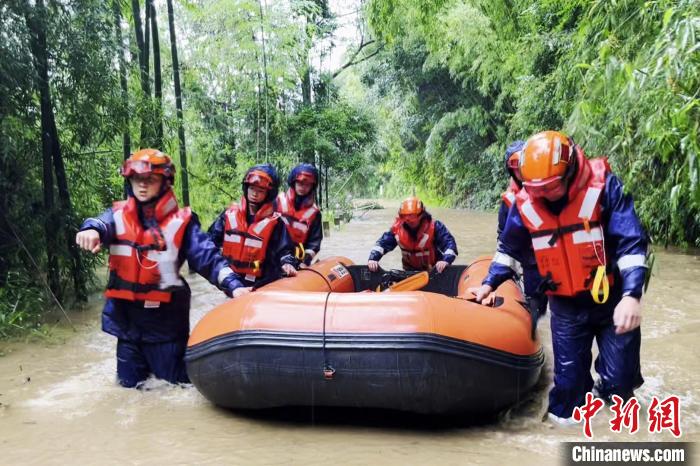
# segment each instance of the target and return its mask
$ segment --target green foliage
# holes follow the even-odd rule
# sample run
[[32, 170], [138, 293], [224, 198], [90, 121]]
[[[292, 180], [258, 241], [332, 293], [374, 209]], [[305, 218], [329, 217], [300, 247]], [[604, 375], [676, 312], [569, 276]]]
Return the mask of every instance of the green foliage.
[[636, 0], [609, 1], [553, 0], [538, 1], [428, 0], [372, 0], [366, 10], [367, 20], [386, 47], [380, 62], [365, 66], [363, 78], [370, 100], [402, 109], [385, 115], [394, 122], [383, 124], [402, 134], [400, 148], [389, 135], [387, 165], [399, 171], [396, 177], [403, 184], [412, 184], [449, 203], [482, 206], [496, 206], [498, 193], [507, 180], [500, 162], [507, 143], [545, 129], [562, 129], [580, 143], [589, 155], [608, 155], [614, 168], [636, 200], [637, 209], [653, 238], [668, 243], [700, 246], [700, 161], [698, 157], [700, 77], [700, 3], [691, 0], [643, 2]]

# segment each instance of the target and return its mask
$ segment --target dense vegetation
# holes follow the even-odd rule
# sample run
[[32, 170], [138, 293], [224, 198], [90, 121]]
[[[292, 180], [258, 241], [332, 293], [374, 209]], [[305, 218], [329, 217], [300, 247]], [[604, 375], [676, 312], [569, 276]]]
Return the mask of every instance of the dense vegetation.
[[606, 155], [635, 198], [637, 209], [655, 241], [700, 247], [700, 1], [584, 0], [370, 0], [366, 14], [377, 40], [383, 43], [382, 53], [372, 61], [352, 87], [356, 95], [362, 95], [378, 109], [388, 172], [404, 175], [392, 178], [394, 186], [416, 185], [428, 195], [445, 203], [490, 208], [505, 185], [501, 154], [509, 142], [545, 129], [564, 129], [591, 155]]
[[240, 174], [252, 163], [270, 161], [283, 173], [300, 160], [317, 163], [322, 173], [322, 205], [334, 205], [345, 193], [402, 195], [413, 188], [433, 202], [493, 209], [505, 182], [501, 154], [508, 143], [543, 129], [563, 128], [592, 155], [606, 154], [636, 200], [638, 210], [656, 242], [700, 247], [700, 44], [700, 5], [697, 1], [575, 0], [358, 0], [357, 26], [361, 36], [338, 69], [322, 73], [315, 64], [324, 61], [339, 25], [327, 0], [272, 2], [261, 0], [38, 0], [11, 0], [0, 3], [0, 337], [35, 326], [40, 313], [57, 301], [85, 300], [99, 258], [78, 253], [71, 241], [82, 218], [96, 214], [124, 194], [117, 170], [123, 158], [138, 147], [157, 147], [172, 155], [178, 166], [177, 190], [182, 202], [190, 202], [206, 227], [215, 214], [240, 194]]

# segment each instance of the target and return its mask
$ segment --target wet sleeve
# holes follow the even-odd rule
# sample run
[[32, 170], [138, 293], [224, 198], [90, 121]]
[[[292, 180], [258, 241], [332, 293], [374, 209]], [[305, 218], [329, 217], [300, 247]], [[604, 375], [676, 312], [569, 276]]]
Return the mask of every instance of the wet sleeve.
[[635, 211], [632, 197], [624, 192], [622, 183], [616, 175], [609, 174], [606, 179], [606, 186], [601, 205], [606, 245], [606, 251], [611, 252], [614, 257], [607, 260], [619, 269], [622, 280], [623, 294], [641, 298], [647, 269], [646, 262], [646, 256], [648, 245], [648, 237]]
[[285, 264], [290, 264], [296, 268], [299, 264], [299, 262], [294, 255], [294, 245], [285, 225], [281, 220], [278, 220], [272, 235], [270, 242], [270, 244], [274, 249], [270, 251], [275, 259], [275, 264], [280, 267]]
[[370, 250], [369, 260], [373, 260], [378, 261], [387, 253], [391, 251], [396, 248], [397, 244], [396, 238], [391, 230], [385, 232], [375, 244], [375, 246]]
[[454, 262], [458, 253], [456, 242], [454, 237], [443, 223], [439, 221], [435, 221], [435, 232], [436, 246], [442, 255], [442, 259], [450, 264]]
[[244, 286], [239, 276], [229, 267], [228, 262], [220, 253], [218, 248], [206, 233], [202, 231], [197, 217], [194, 213], [186, 229], [183, 247], [185, 251], [185, 257], [188, 262], [190, 268], [196, 272], [230, 296], [235, 289]]
[[497, 237], [500, 237], [502, 231], [503, 231], [508, 214], [509, 209], [506, 203], [502, 201], [499, 208], [498, 214]]
[[496, 253], [494, 256], [487, 275], [482, 284], [490, 285], [493, 289], [497, 288], [500, 284], [516, 275], [521, 275], [523, 271], [522, 266], [523, 263], [529, 264], [534, 261], [532, 249], [530, 247], [531, 242], [530, 235], [527, 229], [524, 225], [516, 206], [514, 204], [509, 210], [503, 231], [501, 233]]
[[99, 233], [101, 242], [103, 245], [108, 246], [112, 241], [115, 236], [115, 225], [112, 210], [111, 208], [104, 211], [100, 216], [93, 218], [87, 218], [81, 226], [79, 231], [83, 231], [91, 229], [95, 230]]
[[321, 244], [323, 238], [322, 223], [322, 216], [320, 211], [316, 216], [310, 227], [308, 237], [305, 246], [304, 264], [309, 265], [320, 250]]
[[222, 248], [225, 232], [225, 209], [214, 221], [210, 226], [207, 232], [210, 239], [218, 248]]

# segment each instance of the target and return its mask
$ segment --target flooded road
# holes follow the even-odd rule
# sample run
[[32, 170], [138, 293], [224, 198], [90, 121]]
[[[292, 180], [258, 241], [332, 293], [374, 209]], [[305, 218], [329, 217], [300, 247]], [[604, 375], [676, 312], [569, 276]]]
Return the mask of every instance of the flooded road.
[[[148, 382], [149, 391], [124, 389], [115, 384], [115, 339], [99, 330], [100, 297], [95, 297], [89, 312], [73, 315], [78, 332], [67, 331], [64, 343], [4, 344], [0, 358], [0, 450], [3, 464], [336, 464], [514, 464], [523, 465], [560, 464], [560, 442], [582, 440], [581, 426], [555, 427], [541, 420], [546, 411], [546, 397], [551, 375], [551, 348], [548, 315], [540, 321], [539, 332], [548, 357], [541, 383], [530, 400], [486, 424], [450, 423], [392, 413], [305, 410], [256, 414], [232, 412], [214, 407], [192, 387], [176, 387], [154, 380]], [[657, 250], [656, 272], [643, 303], [642, 371], [647, 383], [636, 393], [641, 403], [639, 432], [634, 435], [610, 432], [608, 409], [593, 420], [594, 440], [629, 441], [673, 441], [671, 433], [648, 434], [646, 411], [652, 397], [680, 396], [682, 441], [700, 441], [700, 257]], [[375, 240], [391, 225], [396, 208], [372, 211], [333, 232], [324, 242], [321, 256], [342, 255], [363, 264]], [[460, 263], [465, 264], [478, 255], [492, 253], [495, 245], [496, 214], [448, 209], [431, 209], [434, 216], [444, 222], [457, 238]], [[227, 298], [198, 276], [187, 276], [193, 291], [192, 324]], [[382, 260], [383, 268], [400, 268], [400, 254], [395, 251]]]

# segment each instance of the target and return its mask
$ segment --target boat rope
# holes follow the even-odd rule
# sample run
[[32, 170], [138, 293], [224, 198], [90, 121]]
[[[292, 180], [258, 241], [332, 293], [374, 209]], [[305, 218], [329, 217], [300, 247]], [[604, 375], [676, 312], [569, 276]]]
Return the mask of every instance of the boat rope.
[[324, 281], [328, 287], [328, 292], [327, 292], [324, 304], [323, 317], [322, 344], [323, 366], [323, 376], [325, 380], [332, 380], [335, 373], [335, 369], [330, 364], [328, 360], [326, 348], [326, 324], [327, 308], [330, 295], [333, 293], [332, 286], [330, 282], [323, 274], [316, 270], [311, 268], [304, 268], [299, 270], [299, 272], [304, 271], [310, 271], [320, 276]]

